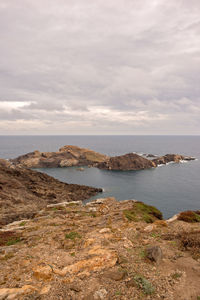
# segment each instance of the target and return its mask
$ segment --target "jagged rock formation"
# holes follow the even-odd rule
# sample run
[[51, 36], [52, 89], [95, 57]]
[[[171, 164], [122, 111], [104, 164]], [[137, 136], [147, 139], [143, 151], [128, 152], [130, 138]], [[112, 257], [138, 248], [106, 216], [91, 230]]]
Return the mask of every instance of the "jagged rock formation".
[[129, 153], [129, 154], [122, 155], [120, 156], [110, 157], [107, 161], [97, 164], [97, 167], [101, 169], [114, 170], [122, 170], [120, 171], [129, 170], [138, 170], [151, 168], [156, 166], [152, 161], [147, 159], [143, 157], [133, 153]]
[[35, 151], [18, 157], [10, 160], [13, 164], [25, 167], [31, 168], [54, 167], [59, 167], [82, 166], [91, 166], [97, 163], [104, 161], [108, 158], [107, 156], [91, 150], [74, 146], [68, 145], [60, 148], [58, 152], [43, 152]]
[[170, 162], [180, 163], [178, 162], [185, 160], [189, 161], [191, 160], [195, 160], [195, 158], [194, 157], [190, 157], [176, 154], [167, 154], [165, 155], [160, 157], [156, 157], [158, 158], [152, 160], [153, 164], [154, 162], [156, 166], [162, 164], [166, 164]]
[[5, 160], [0, 160], [0, 225], [8, 223], [15, 220], [33, 216], [37, 210], [51, 203], [56, 203], [64, 201], [74, 201], [87, 199], [102, 191], [101, 189], [73, 184], [69, 184], [61, 182], [46, 174], [27, 169], [14, 166]]
[[111, 299], [158, 300], [162, 299], [173, 300], [177, 299], [182, 300], [188, 299], [197, 300], [200, 295], [199, 277], [200, 273], [200, 259], [199, 255], [200, 245], [200, 223], [191, 224], [178, 220], [168, 223], [161, 219], [161, 214], [155, 208], [133, 200], [118, 201], [114, 198], [107, 198], [97, 200], [86, 205], [74, 204], [52, 208], [44, 208], [40, 214], [36, 215], [34, 219], [26, 220], [5, 226], [0, 231], [0, 299], [12, 299], [23, 300], [27, 299], [54, 300], [74, 299], [81, 300], [107, 300]]

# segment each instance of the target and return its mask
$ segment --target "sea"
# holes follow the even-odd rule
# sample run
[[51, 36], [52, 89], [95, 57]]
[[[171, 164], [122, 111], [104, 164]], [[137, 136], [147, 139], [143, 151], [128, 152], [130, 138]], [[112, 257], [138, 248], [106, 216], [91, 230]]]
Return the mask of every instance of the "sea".
[[46, 173], [64, 182], [87, 185], [102, 188], [104, 192], [86, 201], [90, 201], [95, 198], [99, 198], [113, 196], [118, 200], [135, 199], [146, 203], [155, 206], [162, 211], [164, 218], [169, 218], [180, 211], [189, 210], [200, 210], [200, 136], [130, 136], [126, 135], [122, 136], [115, 135], [115, 136], [77, 136], [0, 136], [0, 158], [9, 159], [35, 150], [44, 151], [56, 151], [61, 147], [65, 145], [74, 145], [91, 149], [101, 153], [114, 156], [132, 152], [140, 154], [148, 154], [163, 155], [169, 153], [176, 153], [196, 157], [195, 161], [184, 162], [176, 164], [174, 163], [146, 170], [134, 171], [114, 171], [100, 170], [96, 168], [91, 168], [85, 167], [83, 171], [78, 171], [76, 167], [64, 168], [45, 168], [37, 170]]

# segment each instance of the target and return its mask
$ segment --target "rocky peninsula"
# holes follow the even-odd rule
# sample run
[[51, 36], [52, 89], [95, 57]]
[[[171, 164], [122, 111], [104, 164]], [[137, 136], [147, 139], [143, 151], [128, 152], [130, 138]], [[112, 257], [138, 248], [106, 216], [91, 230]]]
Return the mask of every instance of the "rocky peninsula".
[[15, 165], [30, 168], [43, 168], [62, 167], [81, 166], [85, 166], [96, 167], [101, 169], [112, 170], [119, 170], [123, 171], [130, 170], [139, 170], [151, 168], [156, 167], [161, 164], [166, 164], [170, 162], [174, 162], [177, 163], [183, 160], [193, 160], [196, 158], [175, 154], [167, 154], [163, 156], [155, 158], [151, 160], [147, 158], [134, 153], [129, 153], [124, 155], [112, 157], [99, 153], [89, 149], [82, 148], [75, 146], [68, 145], [60, 148], [58, 152], [40, 152], [37, 150], [33, 152], [26, 154], [10, 160], [11, 163]]
[[19, 167], [12, 164], [5, 160], [0, 160], [0, 225], [9, 223], [16, 220], [34, 216], [37, 211], [49, 204], [54, 204], [59, 202], [80, 201], [87, 199], [102, 191], [102, 189], [73, 184], [69, 184], [61, 182], [48, 175], [28, 169]]

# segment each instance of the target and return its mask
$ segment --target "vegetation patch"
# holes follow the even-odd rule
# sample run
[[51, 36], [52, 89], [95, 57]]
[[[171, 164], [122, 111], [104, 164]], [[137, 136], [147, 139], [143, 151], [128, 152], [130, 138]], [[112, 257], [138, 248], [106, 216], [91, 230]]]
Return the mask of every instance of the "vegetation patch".
[[138, 219], [134, 210], [124, 210], [123, 213], [126, 218], [130, 221], [138, 221]]
[[0, 232], [0, 246], [8, 246], [13, 245], [21, 241], [21, 240], [20, 236], [15, 233], [16, 232], [10, 231], [6, 231], [8, 232]]
[[14, 254], [13, 253], [9, 253], [7, 254], [5, 254], [2, 258], [1, 256], [0, 260], [6, 261], [14, 257]]
[[26, 221], [22, 221], [19, 225], [20, 226], [25, 226], [27, 222]]
[[166, 234], [162, 236], [164, 239], [169, 240], [174, 242], [178, 241], [180, 245], [179, 245], [182, 249], [183, 250], [187, 250], [191, 251], [192, 255], [193, 255], [198, 258], [200, 258], [200, 230], [195, 230], [197, 231], [182, 232], [178, 234]]
[[178, 220], [180, 220], [191, 223], [200, 222], [200, 211], [187, 211], [180, 213], [178, 217]]
[[85, 156], [88, 161], [103, 162], [105, 161], [105, 156], [101, 154], [93, 152], [87, 152], [86, 151]]
[[142, 220], [146, 222], [147, 223], [152, 223], [157, 219], [163, 220], [162, 219], [163, 217], [161, 212], [156, 208], [153, 206], [148, 205], [143, 203], [144, 202], [136, 202], [133, 207], [132, 209], [123, 211], [124, 216], [130, 221], [137, 221]]
[[145, 293], [143, 294], [149, 295], [153, 294], [155, 292], [155, 288], [153, 286], [147, 279], [140, 275], [135, 275], [133, 278], [138, 288], [143, 289], [141, 290]]
[[177, 273], [173, 273], [171, 276], [172, 278], [176, 280], [177, 279], [179, 279], [182, 275], [182, 273], [181, 273], [175, 272]]
[[70, 232], [70, 233], [65, 235], [65, 238], [68, 239], [73, 240], [82, 238], [81, 237], [81, 235], [77, 232]]

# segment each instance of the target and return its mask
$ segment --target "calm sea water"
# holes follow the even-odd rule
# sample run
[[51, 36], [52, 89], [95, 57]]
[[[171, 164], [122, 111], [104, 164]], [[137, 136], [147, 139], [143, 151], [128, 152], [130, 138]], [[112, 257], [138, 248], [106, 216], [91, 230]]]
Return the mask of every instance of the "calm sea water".
[[185, 163], [175, 164], [171, 164], [148, 170], [123, 172], [117, 171], [107, 171], [94, 168], [85, 168], [84, 172], [79, 171], [75, 168], [65, 168], [39, 169], [44, 172], [64, 182], [89, 185], [104, 188], [103, 194], [97, 195], [96, 198], [100, 197], [115, 196], [118, 200], [131, 199], [136, 199], [155, 206], [163, 212], [165, 219], [180, 211], [187, 210], [195, 210], [200, 209], [200, 136], [0, 136], [0, 158], [13, 158], [17, 156], [34, 150], [47, 151], [56, 151], [60, 147], [68, 144], [86, 147], [99, 152], [110, 155], [118, 155], [130, 152], [147, 153], [151, 153], [161, 155], [168, 153], [177, 153], [187, 155], [195, 156], [198, 160]]

